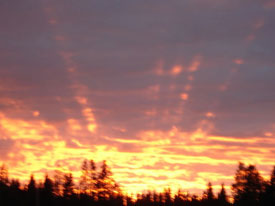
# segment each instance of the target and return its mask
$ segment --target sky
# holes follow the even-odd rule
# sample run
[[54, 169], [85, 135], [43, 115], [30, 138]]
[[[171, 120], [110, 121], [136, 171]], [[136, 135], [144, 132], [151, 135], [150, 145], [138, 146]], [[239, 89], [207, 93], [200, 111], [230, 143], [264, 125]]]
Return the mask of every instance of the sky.
[[80, 174], [80, 164], [85, 159], [92, 159], [100, 164], [104, 159], [111, 168], [116, 180], [127, 193], [135, 193], [154, 189], [159, 191], [169, 186], [174, 190], [181, 188], [198, 194], [206, 188], [207, 181], [211, 181], [216, 191], [223, 182], [229, 190], [239, 161], [255, 165], [266, 178], [275, 164], [275, 80], [275, 0], [252, 1], [248, 0], [194, 0], [190, 1], [174, 0], [42, 0], [0, 0], [0, 162], [8, 166], [10, 176], [24, 181], [28, 180], [31, 173], [38, 179], [43, 177], [45, 173], [51, 174], [54, 170], [71, 171], [76, 179]]

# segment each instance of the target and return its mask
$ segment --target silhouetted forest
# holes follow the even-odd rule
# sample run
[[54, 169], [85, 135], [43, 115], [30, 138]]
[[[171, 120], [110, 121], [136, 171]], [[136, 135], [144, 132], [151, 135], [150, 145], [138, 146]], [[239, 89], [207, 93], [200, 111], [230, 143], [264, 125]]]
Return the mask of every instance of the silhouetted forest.
[[113, 178], [111, 170], [104, 160], [99, 169], [93, 160], [88, 161], [84, 160], [81, 167], [82, 174], [78, 182], [75, 182], [71, 173], [56, 172], [52, 179], [46, 174], [43, 182], [38, 184], [32, 174], [27, 185], [20, 185], [19, 180], [9, 178], [7, 169], [4, 164], [0, 169], [0, 205], [6, 206], [86, 206], [90, 205], [103, 206], [179, 206], [227, 206], [231, 205], [242, 206], [275, 206], [275, 165], [268, 180], [264, 180], [254, 165], [246, 165], [240, 162], [236, 171], [234, 178], [234, 182], [232, 185], [232, 197], [228, 196], [223, 184], [218, 194], [214, 194], [211, 183], [209, 182], [203, 194], [199, 196], [180, 191], [172, 195], [169, 188], [160, 193], [153, 191], [149, 191], [146, 193], [138, 194], [134, 197], [130, 195], [123, 194], [119, 186]]

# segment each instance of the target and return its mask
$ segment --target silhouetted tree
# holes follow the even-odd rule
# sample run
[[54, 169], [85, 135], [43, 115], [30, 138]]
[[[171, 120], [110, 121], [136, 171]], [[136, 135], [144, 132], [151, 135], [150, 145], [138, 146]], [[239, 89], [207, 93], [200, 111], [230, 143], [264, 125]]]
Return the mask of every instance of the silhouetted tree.
[[275, 167], [274, 165], [270, 178], [270, 183], [269, 187], [270, 197], [270, 203], [274, 205], [275, 205]]
[[2, 166], [0, 168], [0, 184], [8, 185], [9, 181], [8, 176], [8, 170], [5, 165], [6, 164], [2, 164]]
[[184, 193], [179, 189], [177, 194], [175, 195], [174, 200], [174, 205], [176, 206], [189, 205], [192, 198], [191, 197], [189, 194], [189, 193], [186, 192]]
[[47, 174], [45, 176], [44, 185], [43, 189], [45, 193], [51, 196], [53, 195], [53, 182], [49, 177]]
[[264, 185], [263, 178], [262, 178], [254, 165], [250, 165], [247, 167], [242, 163], [240, 161], [238, 169], [235, 175], [235, 182], [232, 186], [234, 201], [235, 205], [248, 205], [250, 206], [259, 205], [260, 197], [264, 190]]
[[72, 198], [73, 194], [74, 196], [74, 188], [73, 177], [71, 173], [67, 174], [64, 175], [63, 190], [63, 196], [65, 199], [69, 199]]
[[199, 205], [200, 201], [197, 195], [192, 195], [191, 200], [191, 204], [189, 205], [195, 206], [200, 205], [200, 203]]
[[47, 205], [52, 205], [53, 201], [54, 193], [54, 186], [53, 182], [46, 173], [45, 177], [44, 182], [42, 189], [41, 199], [42, 205], [49, 206]]
[[213, 201], [215, 199], [213, 191], [211, 181], [210, 183], [209, 181], [208, 186], [206, 193], [207, 199], [209, 201]]
[[203, 200], [204, 205], [212, 205], [210, 206], [214, 205], [215, 201], [215, 197], [213, 191], [211, 182], [209, 182], [207, 186], [207, 190], [203, 193], [203, 197], [202, 202]]
[[[86, 161], [85, 166], [81, 169], [85, 171], [87, 179], [89, 190], [94, 192], [100, 198], [96, 199], [92, 198], [93, 193], [89, 192], [83, 196], [76, 196], [73, 180], [72, 174], [65, 174], [61, 172], [56, 173], [54, 181], [46, 175], [43, 183], [37, 185], [32, 174], [29, 182], [24, 189], [20, 189], [20, 182], [13, 179], [9, 181], [8, 176], [8, 171], [3, 165], [0, 169], [0, 205], [7, 206], [73, 206], [77, 205], [82, 206], [227, 206], [232, 205], [228, 200], [223, 183], [216, 199], [214, 194], [211, 183], [209, 182], [206, 190], [203, 194], [202, 198], [195, 195], [190, 195], [179, 190], [177, 194], [172, 195], [170, 189], [165, 189], [163, 192], [159, 193], [149, 191], [145, 193], [138, 194], [136, 200], [130, 196], [126, 195], [122, 195], [118, 186], [112, 176], [111, 171], [104, 160], [99, 172], [97, 172], [95, 163]], [[239, 166], [236, 172], [234, 184], [232, 186], [232, 190], [235, 203], [234, 206], [275, 206], [275, 165], [271, 173], [270, 179], [266, 181], [262, 178], [254, 165], [250, 165], [246, 167], [243, 163], [239, 163]], [[57, 188], [55, 182], [58, 182]]]
[[152, 199], [154, 204], [152, 205], [157, 205], [159, 201], [159, 197], [156, 191], [153, 191], [152, 195]]
[[87, 202], [89, 198], [90, 199], [94, 200], [96, 199], [97, 187], [96, 189], [97, 179], [98, 175], [96, 169], [96, 165], [94, 161], [92, 160], [89, 161], [89, 162], [86, 160], [84, 160], [82, 164], [81, 170], [82, 174], [80, 178], [79, 186], [82, 200]]
[[98, 177], [97, 173], [96, 168], [97, 170], [95, 162], [92, 160], [90, 160], [89, 175], [89, 191], [92, 198], [95, 199], [96, 193], [97, 175]]
[[97, 195], [100, 200], [104, 200], [108, 199], [113, 195], [118, 194], [120, 193], [120, 189], [118, 185], [112, 177], [112, 173], [105, 160], [104, 160], [102, 164], [100, 173], [98, 174], [96, 186], [97, 191]]
[[83, 194], [87, 195], [88, 193], [89, 187], [90, 189], [89, 183], [90, 181], [89, 172], [87, 160], [84, 160], [82, 164], [81, 170], [82, 174], [80, 178], [80, 183], [79, 181], [80, 189], [81, 194]]
[[131, 196], [126, 195], [125, 200], [125, 205], [130, 206], [134, 206], [135, 204], [135, 202]]
[[61, 196], [62, 194], [62, 190], [64, 179], [64, 175], [61, 171], [57, 170], [55, 170], [53, 184], [53, 192], [55, 196]]
[[10, 184], [10, 188], [13, 190], [20, 190], [20, 183], [18, 179], [12, 179]]
[[222, 184], [221, 187], [221, 189], [219, 193], [218, 194], [218, 205], [221, 206], [225, 206], [229, 205], [228, 199], [225, 188], [224, 189], [224, 184]]
[[0, 202], [4, 202], [2, 203], [6, 204], [8, 200], [7, 196], [8, 198], [8, 188], [9, 190], [8, 186], [9, 182], [8, 175], [8, 170], [5, 165], [6, 164], [2, 164], [2, 166], [0, 168]]
[[166, 206], [168, 206], [172, 204], [172, 202], [171, 189], [169, 188], [165, 189], [164, 190], [164, 201]]
[[275, 204], [275, 166], [274, 166], [270, 176], [270, 180], [266, 183], [266, 188], [261, 198], [261, 205], [266, 206], [274, 206]]
[[10, 182], [9, 194], [8, 196], [9, 200], [8, 202], [9, 204], [7, 205], [15, 205], [13, 206], [21, 205], [25, 203], [24, 201], [25, 201], [23, 197], [24, 197], [24, 195], [23, 190], [22, 192], [20, 188], [20, 184], [19, 180], [13, 179]]
[[270, 176], [270, 185], [273, 187], [275, 187], [275, 166], [273, 166], [273, 169]]
[[270, 178], [270, 183], [269, 187], [270, 193], [270, 202], [274, 204], [272, 205], [275, 205], [275, 167], [274, 165]]
[[37, 205], [36, 204], [38, 200], [38, 191], [36, 187], [36, 183], [33, 175], [31, 175], [30, 178], [29, 182], [27, 186], [28, 203], [31, 206]]

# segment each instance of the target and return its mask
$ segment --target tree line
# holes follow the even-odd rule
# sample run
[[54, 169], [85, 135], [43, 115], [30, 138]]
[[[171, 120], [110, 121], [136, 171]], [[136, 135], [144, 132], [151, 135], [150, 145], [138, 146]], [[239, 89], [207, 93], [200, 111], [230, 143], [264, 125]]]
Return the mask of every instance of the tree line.
[[234, 177], [234, 182], [231, 187], [232, 192], [232, 196], [228, 195], [222, 183], [219, 193], [214, 195], [211, 182], [209, 182], [206, 189], [201, 196], [178, 190], [177, 194], [172, 194], [170, 188], [164, 189], [164, 192], [149, 191], [135, 196], [124, 194], [119, 185], [114, 179], [110, 168], [105, 161], [98, 167], [93, 160], [84, 160], [81, 166], [81, 172], [82, 174], [77, 184], [73, 178], [72, 173], [64, 173], [60, 171], [56, 171], [54, 176], [51, 178], [46, 173], [43, 182], [37, 183], [33, 175], [31, 175], [28, 184], [22, 185], [19, 180], [9, 178], [7, 169], [3, 163], [0, 169], [0, 205], [7, 206], [94, 206], [187, 206], [265, 206], [275, 206], [275, 166], [274, 166], [269, 179], [265, 180], [260, 174], [255, 165], [246, 165], [240, 161]]

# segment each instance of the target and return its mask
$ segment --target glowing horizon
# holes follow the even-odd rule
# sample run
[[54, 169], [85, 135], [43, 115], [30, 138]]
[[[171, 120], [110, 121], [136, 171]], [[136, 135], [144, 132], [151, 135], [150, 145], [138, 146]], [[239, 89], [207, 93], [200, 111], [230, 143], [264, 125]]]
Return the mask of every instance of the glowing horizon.
[[37, 180], [42, 178], [46, 172], [50, 174], [55, 170], [72, 171], [74, 178], [79, 178], [81, 164], [84, 159], [92, 159], [99, 163], [106, 159], [111, 168], [115, 179], [126, 193], [137, 193], [148, 190], [161, 191], [169, 186], [173, 190], [181, 189], [198, 194], [205, 190], [207, 182], [211, 181], [216, 192], [224, 182], [228, 192], [233, 181], [233, 177], [239, 161], [249, 164], [255, 164], [263, 176], [267, 178], [275, 162], [275, 101], [274, 88], [275, 64], [273, 56], [275, 47], [273, 42], [275, 4], [273, 0], [252, 3], [233, 1], [197, 0], [191, 3], [174, 0], [168, 4], [164, 2], [116, 1], [112, 2], [98, 1], [28, 1], [13, 3], [4, 1], [0, 8], [1, 43], [0, 80], [0, 163], [7, 165], [11, 177], [27, 181], [32, 172]]

